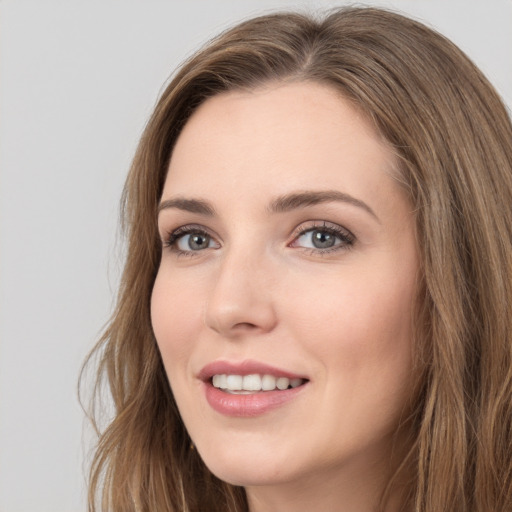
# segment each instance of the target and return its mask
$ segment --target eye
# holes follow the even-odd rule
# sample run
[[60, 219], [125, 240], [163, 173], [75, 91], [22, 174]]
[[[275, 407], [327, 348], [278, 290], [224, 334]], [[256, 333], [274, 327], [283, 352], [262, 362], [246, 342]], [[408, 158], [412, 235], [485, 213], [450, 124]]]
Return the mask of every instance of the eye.
[[210, 236], [206, 234], [202, 233], [191, 233], [180, 236], [175, 242], [176, 246], [179, 250], [186, 251], [190, 250], [197, 251], [208, 248], [214, 246]]
[[183, 226], [170, 233], [169, 237], [164, 243], [165, 246], [178, 253], [184, 254], [194, 252], [199, 252], [211, 248], [217, 248], [218, 244], [206, 230], [196, 226]]
[[312, 250], [318, 252], [327, 252], [350, 247], [354, 243], [355, 238], [351, 232], [340, 226], [334, 224], [323, 222], [322, 225], [316, 225], [306, 228], [301, 228], [298, 234], [290, 246], [295, 247], [300, 247]]

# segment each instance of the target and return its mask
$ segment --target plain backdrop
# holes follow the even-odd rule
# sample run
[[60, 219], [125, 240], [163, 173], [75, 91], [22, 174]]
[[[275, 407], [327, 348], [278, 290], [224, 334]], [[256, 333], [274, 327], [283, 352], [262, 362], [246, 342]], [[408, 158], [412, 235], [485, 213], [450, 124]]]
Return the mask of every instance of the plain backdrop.
[[[111, 312], [121, 261], [117, 240], [118, 204], [123, 182], [141, 131], [163, 85], [179, 63], [208, 38], [238, 20], [273, 9], [288, 8], [316, 9], [342, 5], [343, 1], [193, 0], [182, 1], [131, 0], [4, 0], [0, 2], [0, 370], [0, 512], [72, 512], [85, 510], [84, 471], [90, 446], [89, 436], [83, 436], [83, 415], [77, 400], [77, 382], [80, 366]], [[399, 0], [369, 2], [401, 10], [434, 26], [456, 42], [481, 67], [510, 106], [512, 102], [512, 0], [469, 1], [465, 0]]]

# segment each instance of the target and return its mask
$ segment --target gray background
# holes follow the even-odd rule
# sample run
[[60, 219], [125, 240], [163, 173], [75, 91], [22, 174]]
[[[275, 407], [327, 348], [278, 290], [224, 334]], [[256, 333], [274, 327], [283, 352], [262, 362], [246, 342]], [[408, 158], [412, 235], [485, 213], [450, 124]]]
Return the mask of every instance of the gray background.
[[[85, 510], [83, 466], [90, 446], [88, 434], [83, 435], [83, 415], [77, 400], [77, 379], [82, 360], [98, 336], [111, 311], [121, 260], [117, 237], [117, 211], [122, 184], [143, 125], [171, 71], [206, 39], [239, 19], [273, 9], [292, 7], [330, 7], [344, 2], [226, 0], [150, 1], [108, 0], [4, 0], [0, 2], [0, 262], [0, 512], [68, 512]], [[475, 1], [459, 0], [400, 0], [369, 2], [398, 9], [433, 25], [463, 48], [491, 79], [510, 107], [512, 101], [512, 0]]]

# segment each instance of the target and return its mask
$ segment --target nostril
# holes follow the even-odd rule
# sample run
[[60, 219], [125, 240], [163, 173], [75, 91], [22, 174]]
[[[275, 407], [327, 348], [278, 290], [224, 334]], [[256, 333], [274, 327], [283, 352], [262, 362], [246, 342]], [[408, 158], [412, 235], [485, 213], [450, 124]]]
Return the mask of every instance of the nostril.
[[250, 330], [255, 329], [258, 327], [255, 324], [247, 322], [242, 322], [235, 324], [233, 327], [233, 329]]

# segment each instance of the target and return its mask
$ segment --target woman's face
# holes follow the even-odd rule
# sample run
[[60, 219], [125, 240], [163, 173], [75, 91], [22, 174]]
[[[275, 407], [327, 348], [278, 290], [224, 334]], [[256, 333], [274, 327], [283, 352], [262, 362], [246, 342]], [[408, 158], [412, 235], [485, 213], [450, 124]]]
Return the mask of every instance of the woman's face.
[[162, 196], [158, 224], [164, 247], [152, 297], [152, 322], [170, 384], [184, 422], [205, 464], [222, 480], [249, 487], [288, 483], [307, 484], [309, 480], [380, 472], [390, 456], [391, 438], [409, 402], [411, 387], [413, 312], [416, 296], [418, 259], [412, 206], [392, 175], [396, 170], [395, 157], [369, 122], [333, 89], [312, 82], [270, 86], [249, 92], [229, 92], [208, 99], [193, 115], [181, 133], [172, 156]]

